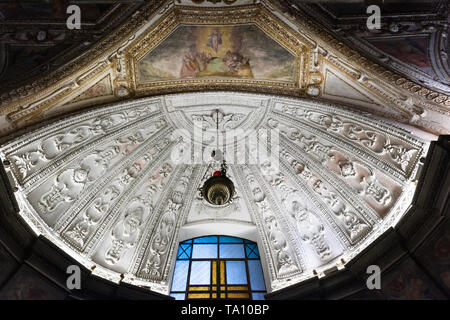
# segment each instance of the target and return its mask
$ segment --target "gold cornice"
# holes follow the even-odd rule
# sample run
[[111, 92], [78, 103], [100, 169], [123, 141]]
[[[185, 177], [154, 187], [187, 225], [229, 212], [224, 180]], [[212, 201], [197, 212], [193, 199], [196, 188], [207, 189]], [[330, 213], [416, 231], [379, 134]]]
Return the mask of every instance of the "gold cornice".
[[[8, 118], [16, 125], [27, 121], [32, 118], [37, 117], [44, 111], [50, 108], [60, 101], [64, 99], [68, 96], [72, 94], [75, 90], [69, 87], [63, 87], [61, 92], [59, 92], [50, 98], [39, 104], [39, 108], [33, 109], [24, 109], [9, 113]], [[87, 89], [86, 85], [94, 78], [99, 74], [105, 73], [106, 71], [112, 67], [112, 63], [105, 65], [103, 65], [88, 74], [77, 82], [76, 91], [80, 88]]]

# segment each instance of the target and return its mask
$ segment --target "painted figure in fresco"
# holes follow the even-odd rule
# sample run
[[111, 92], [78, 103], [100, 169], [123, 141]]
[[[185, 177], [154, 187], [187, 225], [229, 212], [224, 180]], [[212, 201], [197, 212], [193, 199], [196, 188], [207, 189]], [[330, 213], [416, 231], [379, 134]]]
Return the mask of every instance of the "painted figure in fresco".
[[227, 51], [225, 58], [222, 60], [224, 61], [226, 66], [233, 72], [238, 73], [241, 68], [242, 67], [248, 64], [249, 60], [248, 58], [245, 58], [240, 54], [236, 52]]
[[197, 77], [198, 73], [204, 70], [207, 66], [208, 62], [212, 59], [211, 54], [207, 54], [203, 52], [198, 54], [197, 50], [196, 45], [192, 44], [189, 49], [189, 52], [184, 56], [183, 60], [183, 64], [179, 75], [183, 78], [188, 78]]
[[[232, 46], [231, 50], [227, 50], [226, 55], [221, 57], [217, 56], [213, 57], [211, 53], [203, 52], [199, 52], [196, 44], [192, 44], [189, 48], [189, 52], [183, 57], [183, 62], [180, 73], [181, 78], [205, 77], [212, 76], [238, 77], [247, 78], [253, 78], [253, 74], [249, 63], [249, 59], [240, 54], [240, 38], [236, 37]], [[215, 30], [210, 33], [206, 45], [217, 54], [219, 53], [219, 46], [222, 45], [222, 32]]]
[[218, 46], [222, 44], [222, 34], [220, 31], [216, 30], [214, 30], [209, 36], [207, 44], [207, 46], [212, 48], [217, 54], [218, 51]]

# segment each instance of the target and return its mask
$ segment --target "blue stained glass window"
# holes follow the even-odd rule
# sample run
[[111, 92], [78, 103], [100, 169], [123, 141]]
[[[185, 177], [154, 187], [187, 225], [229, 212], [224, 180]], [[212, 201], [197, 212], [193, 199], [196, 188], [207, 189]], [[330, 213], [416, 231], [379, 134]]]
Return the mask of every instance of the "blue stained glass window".
[[256, 292], [252, 294], [253, 301], [254, 300], [265, 300], [264, 295], [265, 297], [265, 293], [262, 293]]
[[177, 259], [189, 259], [191, 256], [192, 248], [192, 244], [180, 244], [178, 252]]
[[207, 236], [205, 237], [195, 238], [194, 241], [194, 243], [217, 243], [218, 241], [218, 236]]
[[187, 277], [188, 275], [189, 261], [177, 261], [175, 266], [175, 270], [173, 278], [172, 286], [172, 290], [175, 291], [183, 291], [186, 289]]
[[201, 285], [206, 284], [210, 284], [210, 270], [211, 270], [210, 266], [211, 262], [209, 261], [192, 261], [190, 279], [190, 284]]
[[227, 236], [220, 236], [219, 238], [219, 242], [222, 243], [242, 243], [243, 241], [244, 240], [239, 238]]
[[226, 271], [227, 283], [230, 284], [247, 284], [247, 275], [245, 263], [244, 261], [227, 261], [226, 264]]
[[258, 248], [255, 242], [235, 237], [214, 235], [187, 240], [180, 243], [177, 256], [171, 291], [171, 296], [178, 300], [193, 299], [238, 299], [244, 297], [255, 300], [263, 300], [266, 292]]
[[213, 258], [217, 258], [217, 244], [196, 244], [193, 247], [192, 259]]
[[221, 244], [219, 250], [220, 254], [220, 258], [245, 258], [244, 248], [242, 244]]
[[171, 296], [175, 298], [177, 300], [185, 300], [185, 293], [172, 293]]
[[246, 244], [245, 246], [246, 254], [247, 258], [259, 258], [259, 252], [256, 244]]
[[265, 290], [265, 286], [263, 277], [261, 264], [259, 260], [248, 260], [249, 273], [250, 277], [250, 281], [252, 290]]

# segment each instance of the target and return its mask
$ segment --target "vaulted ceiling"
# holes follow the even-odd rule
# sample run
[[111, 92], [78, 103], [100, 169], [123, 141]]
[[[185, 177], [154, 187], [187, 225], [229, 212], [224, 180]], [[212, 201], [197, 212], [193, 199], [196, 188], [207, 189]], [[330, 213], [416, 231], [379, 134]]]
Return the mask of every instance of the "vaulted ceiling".
[[[404, 215], [412, 199], [421, 165], [419, 160], [426, 154], [429, 143], [405, 131], [341, 107], [322, 103], [264, 95], [224, 92], [169, 95], [118, 103], [54, 122], [42, 123], [32, 131], [4, 144], [0, 150], [1, 157], [7, 161], [22, 216], [38, 234], [46, 236], [88, 268], [96, 266], [94, 273], [113, 281], [125, 281], [168, 294], [178, 242], [190, 230], [202, 225], [205, 231], [233, 235], [244, 235], [258, 242], [263, 257], [268, 290], [273, 291], [337, 268], [341, 268]], [[198, 190], [205, 180], [220, 168], [220, 162], [211, 161], [209, 153], [217, 144], [226, 153], [229, 167], [228, 173], [236, 187], [236, 196], [232, 203], [217, 207], [210, 205], [198, 195]], [[220, 132], [219, 141], [227, 136], [226, 146], [215, 139], [216, 121]], [[264, 152], [264, 146], [270, 146], [271, 152]]]

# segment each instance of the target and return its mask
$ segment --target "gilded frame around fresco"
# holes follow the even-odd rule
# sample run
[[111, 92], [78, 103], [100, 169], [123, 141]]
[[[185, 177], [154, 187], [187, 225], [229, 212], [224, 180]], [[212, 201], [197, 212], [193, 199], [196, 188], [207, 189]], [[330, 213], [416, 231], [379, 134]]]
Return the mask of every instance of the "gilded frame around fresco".
[[[152, 29], [140, 36], [130, 48], [125, 52], [125, 59], [127, 63], [127, 81], [131, 86], [131, 90], [137, 96], [142, 96], [183, 91], [216, 90], [232, 90], [262, 92], [300, 96], [304, 96], [309, 82], [309, 64], [311, 60], [310, 48], [306, 45], [306, 41], [303, 41], [266, 9], [261, 6], [251, 6], [222, 9], [218, 8], [191, 8], [179, 7], [175, 8], [159, 20]], [[138, 69], [137, 65], [141, 58], [157, 47], [181, 25], [206, 26], [226, 26], [235, 24], [246, 25], [254, 25], [294, 56], [297, 62], [295, 78], [295, 82], [275, 81], [250, 79], [222, 78], [214, 78], [208, 79], [202, 78], [156, 81], [144, 83], [138, 83]]]

